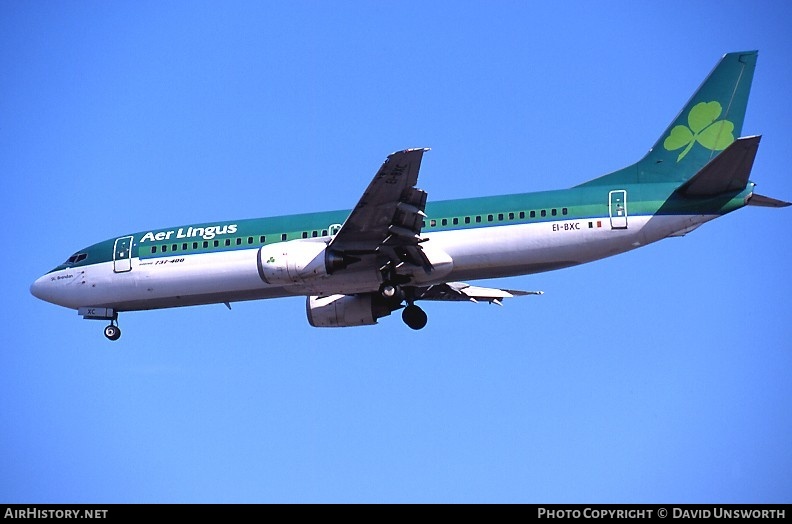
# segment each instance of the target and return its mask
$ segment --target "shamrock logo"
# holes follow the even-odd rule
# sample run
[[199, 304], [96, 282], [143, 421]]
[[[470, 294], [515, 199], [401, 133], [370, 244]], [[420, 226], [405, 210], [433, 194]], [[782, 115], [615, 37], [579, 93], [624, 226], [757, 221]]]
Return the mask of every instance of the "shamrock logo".
[[665, 139], [663, 144], [666, 150], [671, 151], [685, 147], [678, 157], [677, 162], [681, 161], [691, 149], [696, 142], [708, 149], [714, 151], [721, 151], [734, 141], [733, 131], [735, 126], [730, 120], [717, 120], [723, 110], [720, 103], [716, 101], [698, 103], [691, 110], [688, 116], [688, 126], [678, 125], [673, 128], [669, 136]]
[[275, 261], [274, 257], [271, 257], [265, 262], [270, 263], [274, 263]]

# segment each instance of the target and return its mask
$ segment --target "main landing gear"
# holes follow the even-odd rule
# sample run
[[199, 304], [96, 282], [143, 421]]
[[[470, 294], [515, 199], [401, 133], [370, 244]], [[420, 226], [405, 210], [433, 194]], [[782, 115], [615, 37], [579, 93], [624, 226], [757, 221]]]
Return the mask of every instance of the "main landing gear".
[[406, 301], [407, 305], [402, 312], [402, 319], [407, 326], [414, 330], [419, 330], [426, 326], [428, 319], [426, 313], [418, 306], [414, 304], [414, 290], [411, 288], [388, 283], [380, 286], [380, 295], [392, 304], [392, 310], [401, 307], [402, 301]]
[[413, 304], [410, 304], [403, 309], [402, 314], [402, 319], [407, 326], [414, 330], [419, 330], [426, 326], [428, 318], [425, 312], [420, 307]]

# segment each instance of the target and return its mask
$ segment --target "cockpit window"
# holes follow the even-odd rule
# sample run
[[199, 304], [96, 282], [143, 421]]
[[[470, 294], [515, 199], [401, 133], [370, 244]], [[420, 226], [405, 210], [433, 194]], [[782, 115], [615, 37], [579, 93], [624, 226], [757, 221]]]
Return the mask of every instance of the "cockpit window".
[[88, 254], [84, 253], [77, 253], [68, 258], [68, 259], [65, 264], [76, 264], [86, 259]]

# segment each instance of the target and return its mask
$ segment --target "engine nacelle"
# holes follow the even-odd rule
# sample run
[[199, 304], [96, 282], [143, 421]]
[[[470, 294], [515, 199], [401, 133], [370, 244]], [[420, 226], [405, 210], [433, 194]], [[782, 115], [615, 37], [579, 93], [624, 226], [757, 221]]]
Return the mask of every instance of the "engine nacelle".
[[306, 310], [309, 324], [314, 327], [345, 327], [377, 324], [377, 319], [391, 314], [392, 308], [377, 294], [368, 293], [357, 295], [333, 295], [325, 297], [309, 296], [306, 301]]
[[259, 251], [257, 263], [260, 277], [267, 283], [273, 285], [279, 285], [299, 283], [327, 275], [325, 260], [325, 253], [326, 245], [321, 242], [295, 240], [262, 246]]

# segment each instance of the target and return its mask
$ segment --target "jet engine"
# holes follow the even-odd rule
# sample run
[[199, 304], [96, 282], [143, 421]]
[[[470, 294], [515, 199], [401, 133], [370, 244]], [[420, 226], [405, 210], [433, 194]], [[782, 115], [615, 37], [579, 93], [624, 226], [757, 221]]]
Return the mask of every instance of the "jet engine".
[[297, 240], [262, 246], [259, 251], [257, 263], [259, 275], [264, 282], [273, 285], [286, 285], [302, 282], [327, 275], [325, 260], [325, 253], [326, 245], [322, 242], [304, 241]]
[[356, 295], [333, 295], [324, 297], [308, 296], [306, 302], [306, 310], [309, 324], [314, 327], [344, 327], [376, 324], [378, 319], [391, 314], [392, 310], [399, 308], [397, 303], [393, 308], [379, 294], [367, 293]]

